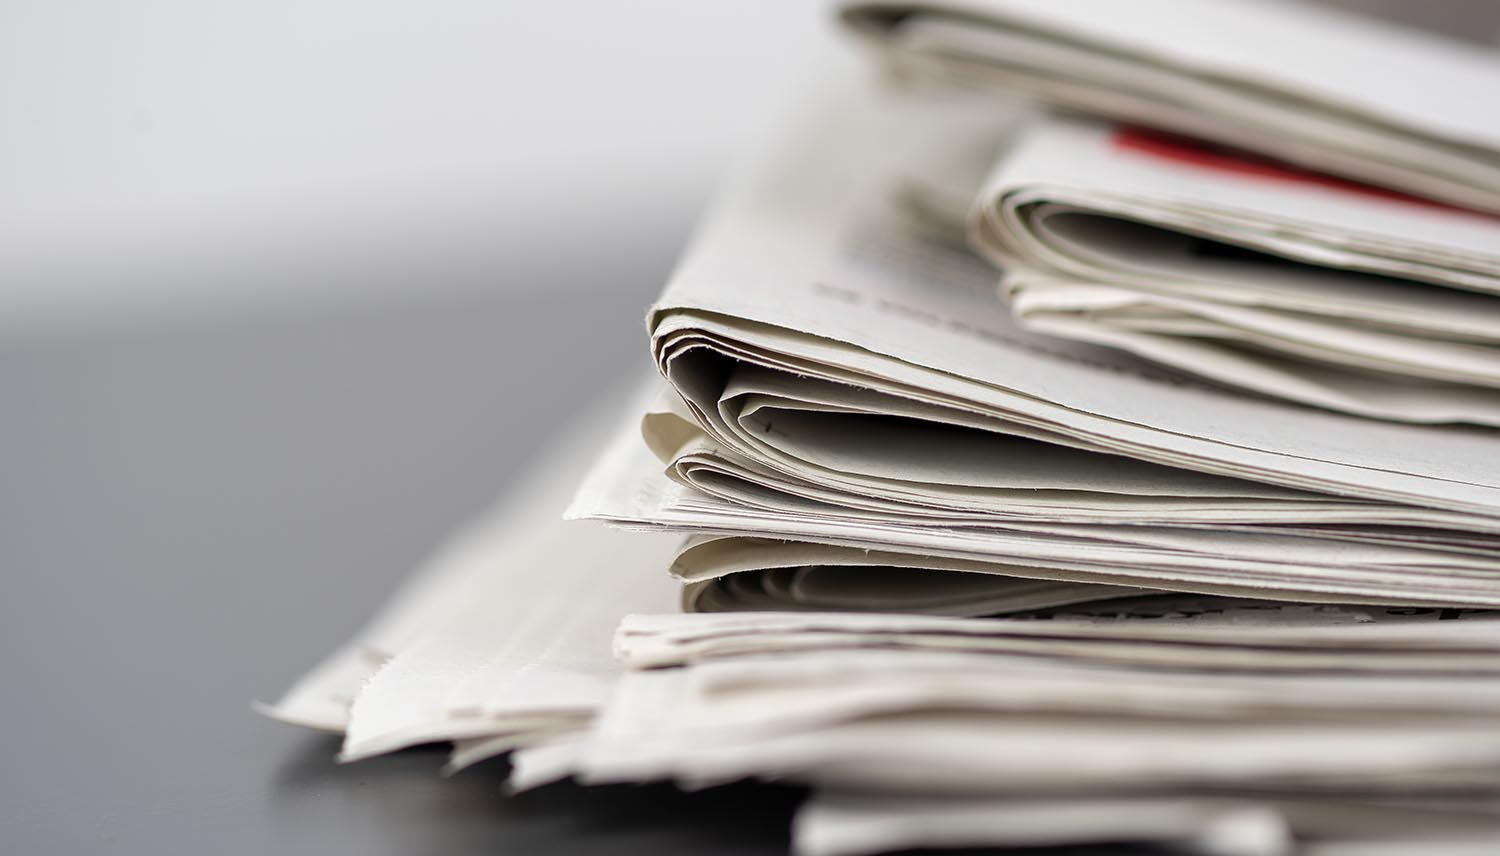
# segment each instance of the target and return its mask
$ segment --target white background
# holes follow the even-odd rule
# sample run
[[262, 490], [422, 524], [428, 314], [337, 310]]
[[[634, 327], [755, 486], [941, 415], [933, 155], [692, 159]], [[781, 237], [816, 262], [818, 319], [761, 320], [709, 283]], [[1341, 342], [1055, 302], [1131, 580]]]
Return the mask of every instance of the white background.
[[681, 228], [682, 212], [696, 210], [733, 151], [828, 21], [820, 3], [668, 0], [518, 3], [501, 0], [264, 0], [257, 2], [51, 0], [0, 5], [0, 337], [44, 333], [56, 328], [243, 308], [246, 301], [304, 300], [384, 289], [468, 287], [526, 290], [528, 278], [506, 275], [507, 257], [607, 252], [631, 241], [634, 232]]

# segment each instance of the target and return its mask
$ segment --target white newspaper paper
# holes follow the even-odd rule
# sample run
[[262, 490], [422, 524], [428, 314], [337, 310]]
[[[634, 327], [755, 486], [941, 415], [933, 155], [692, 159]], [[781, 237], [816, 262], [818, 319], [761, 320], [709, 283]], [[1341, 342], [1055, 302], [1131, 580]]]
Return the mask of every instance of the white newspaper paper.
[[[1396, 540], [1317, 536], [1294, 529], [1284, 533], [1214, 527], [1074, 524], [1000, 518], [958, 525], [921, 517], [850, 515], [824, 507], [760, 506], [712, 496], [668, 478], [642, 442], [633, 421], [620, 426], [567, 511], [570, 517], [594, 517], [627, 527], [693, 533], [713, 540], [688, 542], [672, 569], [687, 582], [703, 582], [739, 572], [794, 567], [816, 550], [836, 566], [870, 550], [871, 567], [987, 574], [1027, 580], [1315, 602], [1474, 607], [1500, 606], [1493, 552], [1482, 545], [1433, 543], [1431, 534], [1403, 543]], [[824, 583], [842, 579], [842, 609], [874, 580], [819, 571]], [[919, 610], [920, 583], [911, 584], [905, 611]], [[884, 570], [886, 595], [899, 595], [899, 579]], [[973, 584], [974, 606], [990, 594], [1006, 594]], [[1058, 601], [1093, 599], [1083, 589]], [[795, 600], [782, 597], [776, 608], [796, 606]], [[706, 591], [689, 590], [690, 603]], [[739, 555], [725, 556], [715, 542]]]
[[1207, 856], [1285, 856], [1289, 854], [1344, 854], [1352, 856], [1418, 852], [1438, 856], [1478, 856], [1492, 852], [1500, 832], [1500, 815], [1477, 807], [1413, 806], [1385, 801], [1358, 803], [1337, 799], [1289, 798], [1266, 794], [1183, 794], [1147, 798], [995, 799], [935, 798], [918, 794], [879, 794], [835, 791], [817, 793], [799, 809], [794, 824], [794, 850], [801, 856], [857, 856], [916, 848], [1003, 847], [1144, 843]]
[[1125, 4], [1114, 0], [937, 0], [853, 0], [842, 5], [845, 23], [876, 45], [898, 70], [944, 82], [1028, 93], [1066, 107], [1246, 148], [1313, 168], [1470, 207], [1500, 212], [1500, 113], [1488, 108], [1500, 86], [1500, 61], [1492, 52], [1333, 10], [1287, 0], [1139, 0]]
[[674, 536], [628, 534], [561, 520], [560, 513], [599, 440], [600, 418], [588, 418], [535, 464], [533, 475], [514, 486], [498, 509], [464, 531], [435, 556], [356, 639], [300, 681], [266, 713], [287, 722], [346, 732], [343, 758], [353, 760], [423, 742], [467, 739], [462, 764], [518, 746], [549, 742], [586, 726], [621, 667], [611, 655], [610, 638], [621, 616], [634, 611], [667, 611], [676, 607], [681, 587], [664, 572], [680, 539]]
[[678, 666], [722, 657], [879, 648], [1022, 655], [1099, 664], [1133, 664], [1141, 667], [1260, 672], [1337, 670], [1346, 673], [1476, 675], [1492, 681], [1500, 670], [1500, 614], [1410, 608], [1379, 609], [1266, 603], [1178, 596], [1059, 608], [1024, 618], [974, 620], [912, 615], [862, 615], [842, 613], [761, 613], [631, 616], [623, 621], [616, 638], [617, 654], [634, 669]]
[[1079, 118], [1038, 117], [997, 166], [975, 210], [974, 242], [1005, 268], [1004, 293], [1019, 321], [1032, 330], [1124, 349], [1188, 372], [1277, 397], [1378, 418], [1422, 423], [1461, 422], [1500, 424], [1500, 220], [1308, 175], [1135, 129]]
[[[917, 788], [933, 792], [1058, 793], [1088, 789], [1125, 793], [1194, 785], [1371, 794], [1395, 787], [1408, 794], [1500, 785], [1493, 620], [1335, 623], [1300, 628], [1268, 610], [1254, 627], [1199, 622], [1201, 618], [1121, 618], [1104, 624], [1065, 618], [1021, 621], [791, 614], [687, 615], [635, 618], [621, 630], [622, 652], [636, 669], [625, 674], [593, 728], [573, 754], [574, 773], [587, 781], [633, 781], [662, 777], [702, 785], [754, 776], [869, 789]], [[1048, 642], [1051, 653], [945, 648], [942, 640], [1027, 637]], [[1068, 657], [1068, 639], [1102, 650], [1133, 644], [1144, 657]], [[1227, 669], [1197, 656], [1198, 648], [1240, 653], [1243, 669]], [[1171, 665], [1149, 651], [1184, 648], [1185, 658]], [[1308, 655], [1302, 663], [1269, 667], [1287, 652]], [[738, 625], [742, 646], [725, 645]], [[842, 635], [847, 648], [822, 644]]]
[[[846, 85], [822, 100], [718, 211], [689, 252], [651, 316], [653, 349], [661, 368], [706, 428], [717, 428], [718, 399], [735, 364], [758, 366], [789, 380], [805, 377], [854, 387], [855, 393], [905, 414], [953, 414], [1001, 433], [1273, 484], [1496, 516], [1500, 502], [1500, 437], [1460, 429], [1388, 425], [1238, 396], [1189, 382], [1117, 352], [1029, 334], [994, 299], [989, 274], [957, 275], [960, 263], [927, 262], [936, 251], [929, 242], [916, 247], [890, 207], [890, 189], [948, 135], [973, 131], [973, 105], [892, 100]], [[889, 260], [865, 251], [872, 246], [897, 258]]]
[[653, 353], [680, 401], [647, 421], [648, 442], [670, 461], [671, 483], [633, 439], [619, 439], [573, 505], [572, 514], [705, 535], [762, 537], [991, 564], [990, 571], [1031, 579], [1328, 602], [1500, 606], [1494, 537], [1500, 504], [1500, 436], [1459, 428], [1386, 424], [1248, 397], [1201, 385], [1121, 352], [1029, 333], [993, 298], [992, 276], [961, 247], [944, 243], [906, 201], [921, 177], [911, 167], [951, 154], [953, 137], [971, 139], [1008, 121], [967, 103], [895, 98], [837, 85], [737, 189], [704, 229], [650, 316]]

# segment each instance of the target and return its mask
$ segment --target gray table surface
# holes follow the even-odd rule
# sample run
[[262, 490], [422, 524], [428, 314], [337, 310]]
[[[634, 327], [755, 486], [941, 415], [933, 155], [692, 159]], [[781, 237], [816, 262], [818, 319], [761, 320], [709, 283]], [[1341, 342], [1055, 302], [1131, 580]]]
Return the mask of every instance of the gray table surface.
[[503, 764], [480, 767], [446, 781], [437, 776], [442, 753], [419, 750], [355, 765], [335, 765], [336, 741], [265, 720], [249, 711], [251, 698], [273, 698], [289, 680], [351, 632], [452, 525], [483, 506], [556, 424], [584, 410], [586, 399], [644, 360], [640, 318], [655, 277], [642, 276], [612, 292], [511, 297], [460, 294], [231, 319], [12, 349], [0, 357], [0, 395], [5, 403], [0, 530], [6, 580], [0, 611], [5, 758], [0, 780], [0, 851], [7, 853], [220, 853], [607, 852], [709, 842], [734, 852], [782, 851], [793, 792], [742, 787], [686, 797], [664, 787], [587, 790], [567, 785], [509, 799], [502, 794]]
[[645, 365], [642, 313], [683, 237], [678, 230], [592, 272], [584, 262], [553, 262], [551, 275], [531, 269], [528, 295], [468, 289], [236, 314], [0, 347], [0, 555], [6, 576], [0, 604], [0, 716], [6, 749], [0, 779], [0, 852], [11, 854], [616, 852], [709, 842], [733, 852], [781, 852], [793, 792], [743, 787], [684, 797], [667, 787], [585, 790], [567, 784], [512, 799], [502, 795], [503, 764], [480, 767], [449, 780], [439, 779], [440, 752], [419, 750], [347, 767], [333, 763], [336, 741], [263, 719], [250, 711], [251, 698], [272, 699], [293, 677], [354, 631], [400, 579], [457, 522], [485, 506], [556, 425], [586, 410], [588, 399]]

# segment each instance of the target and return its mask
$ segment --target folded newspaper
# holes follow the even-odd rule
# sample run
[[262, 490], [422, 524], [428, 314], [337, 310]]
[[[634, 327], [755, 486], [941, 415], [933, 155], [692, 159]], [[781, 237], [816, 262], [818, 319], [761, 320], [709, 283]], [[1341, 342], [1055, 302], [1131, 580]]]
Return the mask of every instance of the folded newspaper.
[[[749, 777], [811, 786], [792, 833], [801, 856], [853, 856], [905, 848], [1141, 843], [1212, 855], [1492, 853], [1500, 836], [1500, 448], [1488, 357], [1499, 271], [1488, 219], [1242, 158], [1173, 137], [976, 98], [972, 89], [1011, 85], [1099, 114], [1233, 144], [1321, 170], [1479, 209], [1500, 210], [1500, 128], [1468, 101], [1497, 77], [1490, 62], [1338, 16], [1233, 4], [996, 1], [982, 4], [847, 3], [843, 15], [902, 69], [946, 84], [903, 94], [877, 91], [830, 65], [801, 111], [717, 207], [647, 319], [658, 379], [632, 401], [591, 417], [501, 507], [448, 544], [366, 629], [263, 710], [287, 721], [343, 733], [346, 761], [431, 741], [452, 741], [449, 771], [510, 753], [512, 787], [667, 779], [694, 788]], [[1400, 84], [1380, 82], [1382, 54], [1412, 60]], [[995, 296], [996, 270], [975, 251], [1003, 262], [1009, 306]], [[1266, 40], [1264, 53], [1244, 52], [1245, 32]]]
[[[1005, 270], [1003, 290], [1019, 322], [1029, 330], [1120, 348], [1198, 376], [1276, 397], [1374, 418], [1423, 423], [1500, 423], [1500, 223], [1494, 217], [1500, 161], [1500, 124], [1468, 107], [1470, 96], [1500, 87], [1500, 57], [1302, 4], [1153, 0], [1146, 4], [992, 1], [966, 3], [846, 3], [843, 19], [896, 64], [955, 87], [1020, 91], [1105, 118], [1039, 116], [1003, 156], [974, 209], [974, 242]], [[1488, 214], [1436, 203], [1441, 198]], [[1459, 181], [1447, 189], [1439, 172]]]
[[597, 441], [578, 437], [555, 451], [501, 508], [442, 550], [347, 650], [361, 652], [359, 675], [316, 669], [269, 712], [291, 721], [347, 731], [344, 758], [352, 760], [422, 742], [453, 740], [452, 770], [513, 750], [512, 787], [534, 787], [568, 775], [596, 782], [670, 778], [692, 787], [746, 776], [804, 781], [818, 788], [795, 818], [794, 847], [803, 856], [876, 853], [906, 847], [1090, 844], [1137, 841], [1208, 854], [1375, 853], [1403, 846], [1431, 853], [1484, 853], [1500, 832], [1494, 795], [1500, 764], [1495, 712], [1500, 709], [1500, 612], [1312, 605], [1177, 595], [1137, 596], [1040, 609], [997, 620], [839, 612], [665, 614], [675, 594], [663, 569], [673, 550], [660, 538], [559, 521], [556, 513]]
[[1447, 427], [1387, 424], [1246, 396], [1164, 372], [1124, 353], [1021, 330], [991, 294], [985, 268], [909, 200], [934, 184], [912, 165], [942, 163], [956, 139], [971, 139], [993, 115], [965, 101], [893, 98], [853, 86], [824, 99], [706, 227], [650, 316], [653, 352], [673, 390], [645, 415], [647, 453], [633, 426], [622, 430], [576, 500], [569, 514], [695, 534], [673, 564], [695, 608], [901, 608], [961, 614], [984, 614], [1091, 599], [1083, 584], [1318, 602], [1500, 607], [1500, 436]]
[[845, 0], [841, 15], [850, 29], [866, 38], [894, 68], [912, 77], [999, 91], [1027, 93], [1063, 107], [1248, 149], [1311, 168], [1476, 209], [1500, 212], [1500, 114], [1483, 106], [1488, 94], [1500, 90], [1500, 59], [1491, 51], [1292, 0], [1067, 0], [938, 0]]
[[1019, 323], [1031, 330], [1121, 348], [1200, 376], [1281, 398], [1376, 418], [1423, 423], [1460, 422], [1500, 425], [1500, 220], [1308, 175], [1152, 133], [1081, 118], [1039, 117], [1002, 158], [975, 211], [975, 244], [1004, 267], [1004, 292]]
[[460, 531], [439, 549], [363, 630], [261, 711], [282, 721], [346, 734], [341, 757], [350, 761], [433, 741], [463, 741], [469, 756], [455, 756], [458, 765], [585, 728], [621, 668], [609, 649], [616, 624], [630, 612], [664, 612], [675, 608], [680, 588], [663, 571], [679, 539], [671, 536], [645, 536], [563, 521], [560, 514], [602, 436], [593, 426], [609, 420], [620, 403], [609, 399], [599, 412], [582, 419], [509, 490], [496, 508]]

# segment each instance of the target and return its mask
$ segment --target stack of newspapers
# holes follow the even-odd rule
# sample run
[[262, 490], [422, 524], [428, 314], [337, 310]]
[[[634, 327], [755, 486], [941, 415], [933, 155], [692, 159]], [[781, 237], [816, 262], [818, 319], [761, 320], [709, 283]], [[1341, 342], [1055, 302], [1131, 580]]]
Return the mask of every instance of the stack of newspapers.
[[1245, 0], [986, 0], [982, 2], [850, 2], [836, 11], [847, 42], [800, 85], [797, 103], [723, 195], [647, 318], [657, 379], [563, 442], [504, 506], [454, 539], [360, 635], [301, 680], [268, 712], [287, 721], [345, 732], [344, 759], [452, 740], [454, 769], [509, 752], [513, 786], [670, 780], [692, 788], [749, 778], [810, 785], [792, 840], [805, 856], [948, 847], [1152, 843], [1211, 854], [1497, 853], [1500, 846], [1500, 61], [1495, 54], [1309, 6]]

